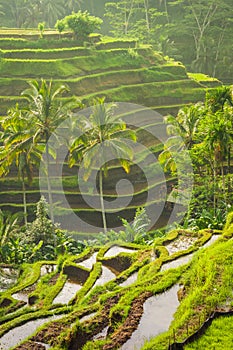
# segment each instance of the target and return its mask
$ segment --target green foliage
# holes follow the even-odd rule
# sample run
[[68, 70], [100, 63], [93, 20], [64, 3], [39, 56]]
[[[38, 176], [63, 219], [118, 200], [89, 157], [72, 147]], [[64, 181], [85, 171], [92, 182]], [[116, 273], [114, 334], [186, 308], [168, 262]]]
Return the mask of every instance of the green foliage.
[[15, 258], [14, 253], [14, 238], [17, 234], [19, 230], [18, 221], [18, 219], [16, 215], [11, 216], [11, 215], [8, 216], [1, 211], [3, 210], [0, 210], [0, 262], [8, 263], [15, 262]]
[[39, 24], [38, 22], [38, 29], [40, 32], [40, 38], [43, 38], [43, 35], [45, 27], [45, 23], [44, 22], [40, 22]]
[[185, 350], [213, 349], [218, 348], [227, 349], [231, 349], [233, 344], [233, 321], [232, 316], [221, 316], [221, 317], [214, 319], [212, 323], [209, 328], [205, 332], [205, 333], [201, 338], [197, 340], [192, 343], [185, 346]]
[[125, 229], [119, 232], [113, 231], [115, 230], [110, 230], [105, 233], [99, 233], [96, 239], [92, 240], [87, 240], [88, 244], [95, 245], [100, 245], [113, 242], [132, 242], [138, 244], [152, 244], [153, 240], [149, 233], [148, 235], [147, 229], [150, 223], [150, 221], [147, 215], [145, 208], [137, 208], [133, 222], [129, 223], [126, 219], [121, 219]]
[[121, 239], [125, 240], [127, 242], [141, 243], [145, 243], [145, 239], [147, 238], [147, 229], [150, 223], [150, 221], [147, 215], [145, 208], [137, 208], [135, 216], [133, 221], [132, 224], [128, 223], [126, 219], [122, 219], [123, 225], [125, 229], [123, 232], [121, 230]]
[[70, 30], [72, 30], [74, 34], [76, 39], [77, 39], [82, 43], [88, 39], [89, 34], [93, 33], [96, 29], [99, 29], [101, 24], [102, 24], [102, 20], [98, 17], [92, 16], [86, 11], [82, 12], [83, 11], [79, 11], [76, 13], [72, 13], [71, 15], [67, 16], [62, 20], [58, 21], [56, 25], [57, 29], [63, 27], [67, 26]]
[[64, 31], [66, 25], [64, 20], [57, 20], [56, 25], [55, 23], [55, 28], [60, 32], [58, 33], [62, 33], [62, 31]]

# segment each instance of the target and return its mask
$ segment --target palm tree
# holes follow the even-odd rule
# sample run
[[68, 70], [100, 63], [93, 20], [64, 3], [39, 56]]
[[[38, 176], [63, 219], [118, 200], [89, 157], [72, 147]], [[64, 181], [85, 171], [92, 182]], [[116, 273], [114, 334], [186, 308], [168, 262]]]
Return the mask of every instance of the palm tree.
[[67, 86], [64, 85], [54, 86], [51, 80], [48, 84], [43, 78], [40, 84], [36, 80], [29, 82], [30, 88], [23, 91], [22, 94], [28, 100], [27, 112], [28, 118], [31, 118], [34, 129], [33, 143], [38, 144], [43, 143], [45, 146], [45, 172], [47, 180], [48, 194], [49, 198], [50, 214], [52, 222], [54, 222], [53, 204], [49, 174], [49, 165], [50, 161], [49, 158], [50, 154], [49, 139], [52, 134], [56, 133], [56, 129], [62, 121], [64, 121], [74, 108], [80, 107], [80, 103], [76, 97], [72, 97], [67, 99], [61, 99], [62, 95], [69, 90]]
[[87, 181], [91, 174], [93, 168], [98, 166], [99, 172], [99, 187], [100, 201], [104, 233], [107, 233], [107, 226], [105, 209], [104, 205], [103, 182], [103, 176], [107, 176], [108, 167], [107, 164], [107, 155], [111, 154], [113, 158], [118, 160], [125, 171], [128, 173], [130, 169], [130, 161], [133, 157], [133, 151], [127, 140], [131, 140], [136, 141], [136, 136], [135, 132], [127, 128], [125, 123], [120, 118], [120, 117], [114, 114], [115, 104], [105, 104], [103, 99], [96, 99], [90, 117], [81, 116], [78, 123], [81, 135], [70, 144], [70, 154], [69, 163], [71, 167], [78, 162], [82, 161], [84, 165], [84, 180]]
[[13, 240], [14, 236], [18, 229], [18, 225], [17, 220], [18, 222], [17, 214], [11, 215], [9, 216], [5, 215], [0, 209], [0, 262], [8, 262], [10, 259], [11, 251], [10, 247]]
[[206, 102], [207, 108], [211, 110], [214, 113], [218, 111], [222, 111], [224, 110], [224, 106], [228, 104], [232, 107], [233, 105], [233, 94], [232, 87], [228, 86], [221, 86], [214, 90], [207, 93], [206, 96]]
[[26, 189], [26, 177], [30, 185], [33, 175], [33, 166], [41, 159], [41, 154], [39, 150], [35, 148], [32, 141], [33, 141], [32, 125], [30, 125], [30, 120], [27, 120], [23, 111], [19, 109], [18, 105], [17, 105], [8, 111], [8, 116], [0, 119], [3, 131], [2, 134], [2, 139], [3, 145], [0, 150], [0, 175], [6, 175], [10, 170], [12, 164], [16, 164], [18, 171], [18, 175], [22, 182], [23, 201], [24, 211], [24, 218], [25, 226], [27, 223], [27, 212]]
[[69, 8], [70, 13], [75, 12], [79, 9], [80, 11], [81, 9], [81, 5], [83, 1], [84, 0], [67, 0], [69, 1], [65, 1], [65, 5], [68, 10]]
[[64, 5], [62, 2], [62, 0], [57, 1], [51, 0], [45, 0], [47, 1], [42, 1], [42, 10], [43, 12], [42, 17], [43, 19], [46, 23], [49, 28], [52, 28], [54, 25], [57, 19], [62, 17], [63, 15], [64, 17]]
[[[226, 195], [225, 185], [224, 166], [224, 161], [228, 154], [229, 148], [232, 143], [232, 135], [233, 137], [232, 128], [232, 124], [225, 114], [220, 111], [210, 115], [208, 121], [209, 119], [208, 128], [206, 134], [205, 142], [206, 146], [210, 151], [214, 160], [214, 176], [216, 177], [219, 168], [220, 166], [221, 172], [222, 182], [222, 186], [224, 194]], [[226, 202], [226, 197], [225, 200]]]
[[176, 117], [170, 115], [164, 118], [166, 124], [168, 124], [167, 129], [168, 138], [164, 145], [164, 149], [159, 156], [159, 160], [164, 166], [165, 171], [171, 170], [172, 172], [176, 172], [176, 163], [172, 155], [173, 154], [177, 155], [185, 149], [190, 150], [195, 142], [195, 140], [198, 129], [200, 118], [204, 113], [204, 107], [202, 103], [197, 103], [190, 106], [186, 106], [180, 109]]

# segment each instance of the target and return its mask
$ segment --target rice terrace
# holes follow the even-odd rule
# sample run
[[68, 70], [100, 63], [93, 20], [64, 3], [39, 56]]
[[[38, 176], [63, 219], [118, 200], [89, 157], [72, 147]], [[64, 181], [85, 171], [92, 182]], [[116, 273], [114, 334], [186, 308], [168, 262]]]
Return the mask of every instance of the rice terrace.
[[52, 1], [0, 0], [0, 297], [0, 349], [37, 350], [140, 350], [200, 350], [233, 350], [233, 123], [232, 46], [229, 39], [233, 35], [231, 0], [170, 1], [142, 0]]

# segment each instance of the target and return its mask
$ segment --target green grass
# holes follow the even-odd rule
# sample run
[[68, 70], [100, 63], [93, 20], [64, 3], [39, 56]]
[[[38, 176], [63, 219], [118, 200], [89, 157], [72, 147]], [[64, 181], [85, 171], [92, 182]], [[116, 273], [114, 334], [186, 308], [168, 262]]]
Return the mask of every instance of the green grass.
[[225, 306], [226, 300], [230, 297], [230, 303], [233, 304], [232, 299], [233, 278], [232, 271], [232, 253], [233, 243], [231, 240], [227, 241], [222, 238], [209, 247], [197, 253], [191, 263], [190, 268], [183, 276], [181, 282], [185, 287], [185, 296], [182, 300], [178, 309], [174, 316], [174, 320], [171, 325], [168, 332], [156, 338], [143, 347], [143, 350], [150, 350], [154, 349], [163, 350], [167, 349], [169, 337], [173, 338], [173, 330], [176, 335], [176, 341], [183, 341], [187, 336], [187, 325], [189, 328], [189, 334], [191, 334], [199, 328], [199, 321], [203, 322], [218, 306]]
[[213, 350], [220, 349], [229, 350], [233, 349], [233, 316], [224, 316], [214, 319], [210, 327], [209, 327], [201, 338], [194, 342], [185, 346], [184, 349], [187, 350], [197, 350], [204, 349]]

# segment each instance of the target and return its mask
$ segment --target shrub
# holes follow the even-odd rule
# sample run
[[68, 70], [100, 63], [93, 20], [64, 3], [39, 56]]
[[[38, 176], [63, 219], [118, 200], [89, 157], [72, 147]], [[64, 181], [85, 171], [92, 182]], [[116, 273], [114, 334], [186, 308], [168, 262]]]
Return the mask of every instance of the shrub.
[[66, 25], [74, 34], [74, 37], [79, 39], [82, 43], [83, 42], [88, 40], [88, 35], [95, 31], [95, 30], [100, 28], [100, 26], [102, 23], [102, 19], [98, 18], [99, 17], [91, 16], [87, 11], [81, 12], [83, 11], [79, 11], [76, 13], [72, 12], [72, 14], [57, 22], [55, 26], [59, 31], [64, 29]]

